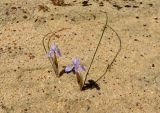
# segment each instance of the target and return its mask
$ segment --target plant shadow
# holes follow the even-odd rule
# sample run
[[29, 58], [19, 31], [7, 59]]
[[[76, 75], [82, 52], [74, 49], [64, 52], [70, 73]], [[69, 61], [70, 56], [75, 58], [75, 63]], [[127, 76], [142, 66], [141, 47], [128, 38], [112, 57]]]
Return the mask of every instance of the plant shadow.
[[92, 79], [88, 80], [88, 83], [85, 83], [82, 89], [84, 91], [85, 90], [92, 89], [96, 88], [94, 89], [100, 90], [100, 89], [99, 85], [93, 80]]

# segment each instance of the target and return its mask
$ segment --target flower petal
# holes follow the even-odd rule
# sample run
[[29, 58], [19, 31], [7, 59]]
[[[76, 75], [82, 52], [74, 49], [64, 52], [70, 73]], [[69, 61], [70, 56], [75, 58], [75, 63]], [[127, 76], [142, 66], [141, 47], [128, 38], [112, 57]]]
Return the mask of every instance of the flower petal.
[[52, 51], [49, 51], [47, 55], [48, 57], [52, 57]]
[[56, 53], [57, 56], [61, 57], [61, 54], [60, 49], [57, 48]]
[[81, 71], [86, 71], [86, 67], [82, 65], [81, 64], [79, 68], [80, 70]]
[[53, 44], [51, 47], [51, 51], [54, 51], [54, 53], [57, 49], [57, 45]]
[[77, 72], [78, 72], [79, 65], [74, 65], [74, 71]]
[[65, 69], [65, 72], [70, 72], [73, 68], [73, 66], [67, 65]]
[[78, 66], [80, 64], [80, 60], [78, 58], [74, 58], [72, 62], [74, 65]]

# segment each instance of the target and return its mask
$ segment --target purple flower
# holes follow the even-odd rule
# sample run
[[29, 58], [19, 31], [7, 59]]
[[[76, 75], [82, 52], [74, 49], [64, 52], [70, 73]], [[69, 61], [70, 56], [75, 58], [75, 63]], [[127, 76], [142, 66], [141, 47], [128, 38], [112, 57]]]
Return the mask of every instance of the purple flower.
[[75, 58], [72, 60], [72, 64], [71, 65], [67, 65], [65, 69], [65, 72], [69, 72], [73, 70], [76, 72], [81, 71], [86, 71], [86, 68], [82, 65], [80, 64], [80, 60], [77, 58]]
[[59, 49], [57, 45], [53, 44], [51, 47], [50, 51], [48, 53], [48, 57], [52, 57], [52, 54], [55, 54], [60, 57], [61, 55], [60, 49]]

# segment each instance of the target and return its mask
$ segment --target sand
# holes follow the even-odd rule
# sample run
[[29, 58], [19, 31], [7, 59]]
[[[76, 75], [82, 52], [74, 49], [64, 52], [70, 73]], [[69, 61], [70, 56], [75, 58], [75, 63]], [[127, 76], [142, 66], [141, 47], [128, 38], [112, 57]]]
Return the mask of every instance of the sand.
[[[0, 113], [160, 113], [160, 6], [160, 0], [154, 0], [97, 0], [86, 2], [75, 0], [76, 1], [66, 0], [64, 6], [56, 6], [49, 0], [0, 0]], [[108, 20], [108, 25], [114, 29], [119, 35], [121, 42], [121, 49], [120, 47], [118, 38], [115, 32], [111, 28], [106, 27], [101, 43], [97, 52], [92, 66], [89, 72], [87, 80], [91, 79], [94, 80], [98, 79], [105, 71], [107, 66], [112, 62], [119, 49], [120, 51], [113, 64], [103, 78], [96, 83], [99, 85], [100, 89], [92, 88], [82, 91], [80, 91], [76, 80], [76, 76], [72, 73], [65, 73], [60, 78], [56, 77], [42, 45], [42, 39], [46, 34], [56, 32], [56, 35], [51, 38], [51, 44], [57, 43], [63, 56], [58, 58], [60, 71], [68, 64], [70, 64], [73, 57], [78, 57], [81, 61], [88, 69], [99, 40], [102, 34], [106, 20], [106, 16], [104, 12], [107, 12]], [[81, 75], [85, 77], [86, 72], [82, 72]], [[45, 37], [50, 37], [49, 35]]]

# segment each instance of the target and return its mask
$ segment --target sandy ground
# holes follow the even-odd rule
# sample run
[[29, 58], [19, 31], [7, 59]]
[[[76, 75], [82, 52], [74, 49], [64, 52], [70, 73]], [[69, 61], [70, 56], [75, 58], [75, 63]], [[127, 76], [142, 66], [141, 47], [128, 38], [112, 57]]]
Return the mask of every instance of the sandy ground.
[[[84, 2], [79, 0], [68, 0], [64, 2], [70, 5], [60, 6], [54, 6], [50, 0], [0, 0], [0, 113], [160, 113], [160, 0], [119, 0], [89, 1], [87, 6], [83, 6]], [[100, 90], [90, 89], [84, 91], [80, 91], [76, 81], [76, 76], [72, 74], [65, 74], [61, 77], [57, 78], [54, 73], [45, 53], [42, 44], [42, 37], [48, 33], [57, 31], [63, 29], [62, 31], [56, 33], [56, 37], [52, 37], [51, 42], [58, 44], [63, 56], [58, 58], [60, 67], [60, 69], [70, 63], [73, 57], [79, 57], [86, 67], [88, 67], [90, 63], [103, 29], [106, 19], [106, 15], [100, 11], [104, 11], [108, 13], [108, 24], [117, 32], [121, 39], [122, 43], [121, 50], [111, 68], [109, 72], [100, 80], [98, 82]], [[116, 53], [119, 48], [119, 42], [115, 33], [110, 28], [106, 28], [102, 41], [87, 79], [91, 79], [95, 80], [102, 75], [105, 70], [107, 65], [111, 62]], [[84, 77], [85, 73], [83, 71], [82, 76]]]

